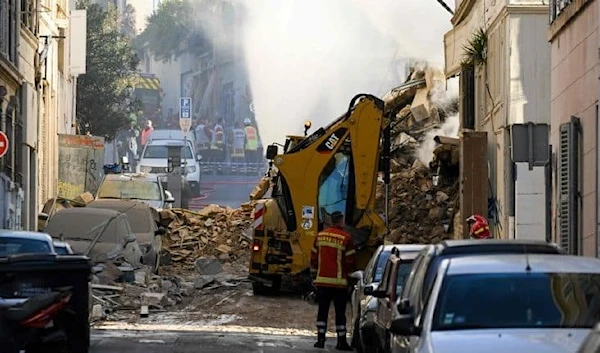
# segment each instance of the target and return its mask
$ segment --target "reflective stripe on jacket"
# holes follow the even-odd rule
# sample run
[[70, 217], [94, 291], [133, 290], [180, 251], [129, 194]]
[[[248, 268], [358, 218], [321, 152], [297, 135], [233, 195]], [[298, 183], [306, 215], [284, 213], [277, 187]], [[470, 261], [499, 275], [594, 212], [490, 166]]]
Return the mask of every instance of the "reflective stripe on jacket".
[[233, 132], [233, 148], [236, 149], [244, 149], [244, 146], [246, 137], [246, 133], [241, 129], [234, 129]]
[[255, 128], [251, 126], [246, 126], [245, 129], [247, 140], [245, 147], [246, 150], [250, 150], [255, 151], [258, 149], [258, 140], [257, 133]]
[[197, 146], [202, 149], [208, 148], [210, 144], [211, 140], [207, 135], [205, 129], [206, 126], [204, 124], [200, 124], [195, 128], [194, 132], [196, 143]]
[[224, 144], [224, 131], [222, 126], [218, 124], [214, 127], [213, 139], [212, 144], [211, 143], [212, 148], [223, 148]]
[[356, 262], [356, 257], [351, 235], [341, 228], [337, 227], [330, 227], [318, 233], [315, 239], [311, 255], [311, 266], [317, 269], [317, 276], [314, 282], [315, 286], [346, 288], [348, 284], [347, 278], [349, 273], [353, 270]]

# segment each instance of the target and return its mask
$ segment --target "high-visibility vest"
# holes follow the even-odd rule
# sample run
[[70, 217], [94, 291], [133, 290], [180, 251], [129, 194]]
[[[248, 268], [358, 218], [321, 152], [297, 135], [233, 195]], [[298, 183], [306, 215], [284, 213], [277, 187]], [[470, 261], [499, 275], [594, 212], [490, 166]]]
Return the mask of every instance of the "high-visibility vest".
[[212, 148], [223, 148], [224, 144], [224, 131], [222, 126], [218, 124], [214, 126], [214, 131], [212, 144]]
[[245, 148], [247, 150], [256, 151], [258, 148], [258, 140], [257, 133], [255, 128], [251, 126], [247, 126], [245, 129], [246, 136], [247, 140]]
[[233, 146], [232, 157], [243, 157], [245, 156], [244, 151], [244, 144], [246, 136], [246, 135], [243, 129], [233, 129]]
[[331, 227], [319, 232], [315, 238], [311, 254], [311, 266], [317, 268], [317, 276], [314, 282], [315, 286], [343, 288], [346, 288], [348, 284], [347, 277], [350, 272], [354, 270], [356, 259], [355, 249], [354, 249], [351, 235], [339, 227]]
[[208, 148], [210, 145], [210, 141], [204, 130], [205, 129], [205, 125], [204, 124], [200, 124], [195, 128], [194, 133], [196, 141], [196, 145], [201, 148]]

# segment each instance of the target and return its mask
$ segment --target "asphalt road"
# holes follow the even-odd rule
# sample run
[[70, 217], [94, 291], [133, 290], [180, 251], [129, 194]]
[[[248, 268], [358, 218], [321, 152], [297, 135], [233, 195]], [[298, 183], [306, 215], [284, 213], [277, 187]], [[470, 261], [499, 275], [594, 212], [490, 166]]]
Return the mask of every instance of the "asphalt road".
[[328, 338], [325, 350], [313, 348], [314, 338], [305, 336], [283, 336], [224, 332], [220, 333], [200, 332], [151, 332], [119, 331], [115, 330], [103, 331], [93, 331], [92, 336], [90, 353], [112, 353], [116, 352], [139, 353], [194, 353], [199, 352], [222, 353], [253, 352], [261, 353], [300, 352], [335, 352], [335, 338]]
[[199, 209], [210, 204], [216, 204], [222, 206], [229, 206], [233, 208], [237, 208], [243, 203], [249, 201], [249, 195], [260, 179], [260, 176], [207, 175], [203, 175], [201, 183], [201, 192], [205, 195], [190, 202], [190, 208], [194, 210]]

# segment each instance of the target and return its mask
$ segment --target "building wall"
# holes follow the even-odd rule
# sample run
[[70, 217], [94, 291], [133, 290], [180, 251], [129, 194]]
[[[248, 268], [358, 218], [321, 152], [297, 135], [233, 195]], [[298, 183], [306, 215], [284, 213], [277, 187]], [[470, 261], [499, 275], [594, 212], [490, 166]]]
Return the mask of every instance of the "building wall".
[[[546, 191], [543, 182], [543, 168], [539, 167], [532, 171], [512, 163], [511, 154], [510, 125], [528, 122], [549, 123], [549, 92], [550, 48], [546, 38], [548, 8], [539, 1], [484, 1], [462, 0], [453, 20], [454, 28], [445, 35], [446, 76], [450, 77], [460, 72], [460, 63], [464, 60], [463, 49], [477, 28], [483, 28], [487, 34], [487, 63], [476, 70], [475, 95], [475, 129], [488, 132], [489, 196], [496, 202], [496, 218], [491, 220], [494, 236], [501, 238], [533, 238], [541, 240], [546, 239], [545, 206]], [[514, 181], [515, 169], [518, 180]]]
[[[597, 192], [598, 176], [598, 131], [596, 106], [598, 101], [598, 77], [599, 73], [598, 56], [599, 45], [598, 30], [599, 13], [598, 1], [576, 1], [571, 3], [550, 27], [551, 61], [551, 143], [558, 162], [560, 162], [559, 149], [559, 130], [562, 123], [568, 122], [571, 116], [579, 116], [581, 124], [582, 144], [580, 156], [580, 165], [582, 177], [579, 184], [581, 198], [580, 203], [580, 233], [571, 236], [580, 236], [581, 247], [580, 253], [591, 256], [598, 256], [597, 226], [598, 198]], [[558, 224], [561, 214], [557, 211], [558, 195], [558, 187], [555, 182], [554, 188], [553, 219], [553, 238], [559, 242]], [[572, 17], [569, 22], [565, 16]]]

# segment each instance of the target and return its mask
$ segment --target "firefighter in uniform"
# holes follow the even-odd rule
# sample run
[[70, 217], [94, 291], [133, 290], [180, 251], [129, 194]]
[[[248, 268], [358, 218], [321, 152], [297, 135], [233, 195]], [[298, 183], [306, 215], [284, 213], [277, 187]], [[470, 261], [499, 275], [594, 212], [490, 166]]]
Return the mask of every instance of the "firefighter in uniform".
[[196, 143], [196, 149], [197, 153], [201, 155], [203, 159], [203, 171], [210, 171], [212, 159], [212, 155], [211, 153], [210, 146], [212, 139], [212, 131], [205, 118], [198, 119], [198, 124], [194, 130], [195, 139]]
[[213, 136], [211, 146], [212, 154], [217, 165], [217, 173], [222, 175], [223, 168], [223, 164], [225, 161], [225, 139], [223, 125], [223, 120], [221, 117], [215, 125], [213, 129]]
[[232, 142], [231, 157], [232, 167], [231, 171], [235, 174], [239, 171], [242, 171], [241, 166], [244, 163], [245, 155], [246, 134], [244, 130], [239, 122], [237, 122], [232, 132]]
[[489, 228], [488, 222], [483, 216], [475, 214], [467, 218], [466, 222], [469, 227], [470, 238], [475, 239], [491, 239], [492, 237]]
[[245, 151], [245, 156], [246, 168], [245, 172], [249, 174], [252, 173], [257, 173], [258, 167], [257, 168], [258, 159], [256, 156], [258, 152], [258, 138], [257, 131], [255, 127], [251, 125], [251, 120], [247, 118], [244, 121], [246, 138]]
[[348, 296], [348, 284], [347, 275], [354, 270], [356, 261], [355, 252], [351, 235], [343, 229], [344, 217], [341, 212], [336, 211], [331, 214], [331, 227], [325, 229], [316, 236], [311, 255], [311, 266], [312, 272], [316, 267], [316, 277], [313, 282], [318, 292], [318, 307], [317, 322], [318, 340], [313, 347], [324, 348], [330, 302], [334, 302], [337, 339], [336, 349], [346, 351], [353, 351], [346, 340], [346, 318], [345, 313]]

